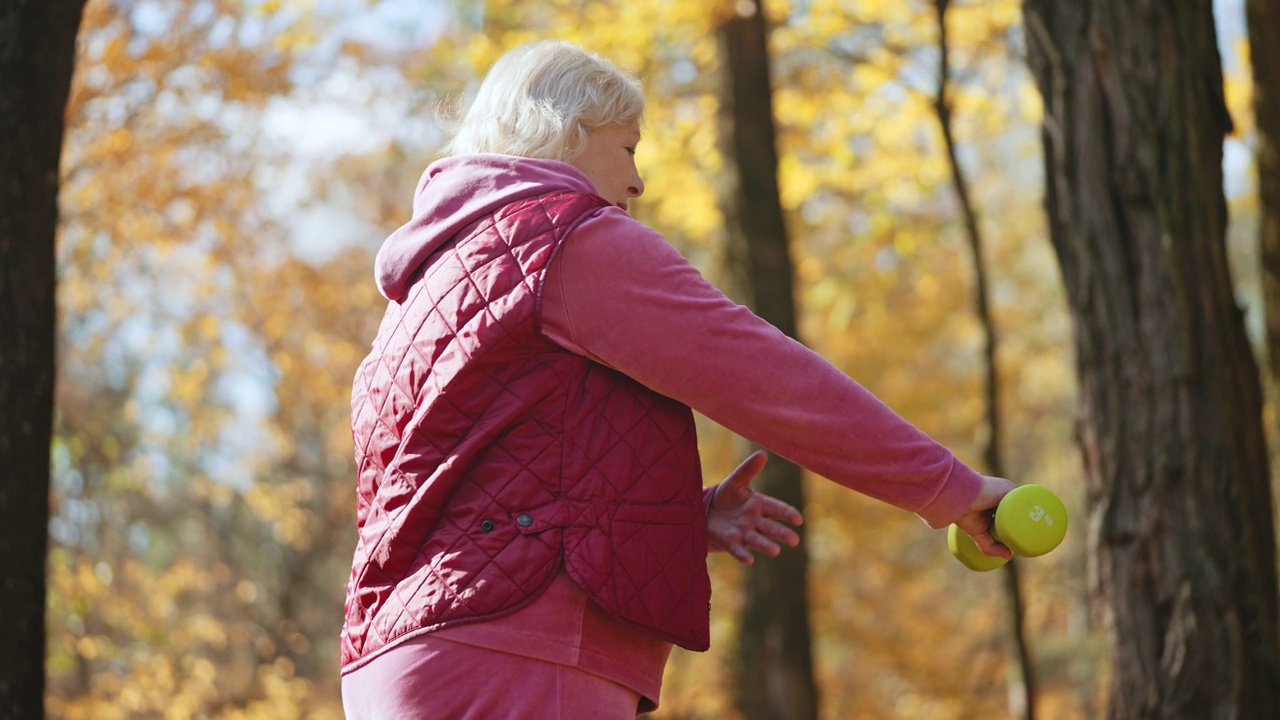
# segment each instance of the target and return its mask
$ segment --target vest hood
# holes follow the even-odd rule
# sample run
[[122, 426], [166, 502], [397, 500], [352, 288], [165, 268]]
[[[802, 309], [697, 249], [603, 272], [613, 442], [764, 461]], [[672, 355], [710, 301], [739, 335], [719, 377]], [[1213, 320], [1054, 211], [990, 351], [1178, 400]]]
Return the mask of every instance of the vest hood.
[[422, 175], [415, 193], [412, 219], [394, 232], [385, 240], [376, 256], [375, 276], [380, 292], [392, 302], [403, 299], [411, 278], [426, 259], [464, 227], [516, 201], [558, 191], [597, 193], [589, 179], [573, 166], [557, 160], [524, 158], [497, 154], [470, 154], [445, 158], [431, 164]]

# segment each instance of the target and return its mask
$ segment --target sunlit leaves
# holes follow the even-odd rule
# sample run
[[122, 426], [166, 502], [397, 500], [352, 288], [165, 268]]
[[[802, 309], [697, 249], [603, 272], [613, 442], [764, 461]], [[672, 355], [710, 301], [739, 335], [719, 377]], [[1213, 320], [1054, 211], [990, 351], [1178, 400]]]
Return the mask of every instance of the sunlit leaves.
[[[60, 241], [62, 352], [55, 474], [50, 620], [50, 711], [58, 717], [287, 717], [336, 711], [336, 689], [317, 693], [309, 675], [334, 663], [334, 645], [310, 642], [312, 636], [332, 636], [333, 603], [340, 604], [342, 569], [332, 561], [336, 536], [317, 539], [318, 528], [331, 528], [336, 495], [322, 489], [326, 480], [344, 478], [335, 457], [349, 457], [348, 446], [314, 454], [319, 463], [287, 463], [291, 457], [315, 451], [307, 429], [278, 429], [280, 373], [271, 358], [288, 357], [300, 367], [321, 366], [349, 382], [354, 340], [336, 340], [318, 328], [350, 325], [284, 317], [270, 336], [257, 331], [272, 291], [299, 297], [276, 311], [307, 303], [308, 287], [277, 288], [292, 261], [282, 261], [280, 232], [262, 202], [267, 189], [255, 178], [262, 166], [278, 161], [258, 143], [261, 103], [288, 90], [291, 56], [314, 23], [279, 3], [250, 11], [235, 1], [90, 2], [81, 37], [81, 55], [68, 112]], [[341, 427], [345, 391], [315, 374], [302, 380], [328, 395], [292, 405], [323, 428]], [[299, 607], [294, 597], [315, 597], [313, 578], [324, 577], [326, 608]], [[338, 306], [330, 289], [318, 303], [326, 313]], [[287, 348], [303, 332], [299, 354]]]
[[[814, 2], [769, 4], [782, 197], [793, 239], [805, 339], [915, 422], [957, 449], [971, 463], [981, 440], [979, 329], [971, 313], [971, 259], [962, 240], [932, 105], [936, 82], [936, 25], [930, 2]], [[962, 595], [955, 613], [982, 621], [943, 626], [920, 619], [958, 584], [975, 581], [945, 564], [937, 541], [911, 521], [874, 505], [856, 510], [847, 493], [817, 484], [819, 526], [812, 534], [818, 569], [816, 614], [826, 696], [839, 717], [855, 707], [866, 716], [944, 716], [972, 711], [975, 687], [993, 688], [975, 701], [997, 713], [1003, 705], [1004, 648], [989, 638], [1000, 637], [999, 611], [977, 595]], [[952, 90], [957, 132], [991, 242], [996, 312], [1007, 342], [1000, 375], [1011, 389], [1009, 413], [1026, 420], [1009, 443], [1011, 468], [1047, 482], [1072, 483], [1070, 453], [1044, 452], [1045, 443], [1069, 443], [1070, 372], [1065, 351], [1068, 334], [1053, 264], [1039, 219], [1034, 93], [1016, 61], [1018, 2], [953, 4], [949, 25], [957, 82]], [[639, 162], [649, 190], [635, 209], [714, 276], [720, 220], [716, 189], [723, 166], [716, 144], [717, 20], [737, 10], [734, 3], [486, 3], [483, 19], [451, 39], [477, 75], [512, 45], [554, 35], [601, 52], [644, 80], [650, 103]], [[710, 708], [686, 695], [677, 676], [668, 681], [672, 713]], [[919, 632], [918, 653], [896, 640]], [[905, 537], [867, 548], [882, 535]], [[704, 428], [705, 445], [716, 442], [714, 429]], [[965, 666], [967, 673], [945, 673], [949, 666]], [[676, 655], [681, 668], [698, 661]], [[863, 599], [851, 604], [845, 586]], [[1080, 592], [1059, 601], [1079, 604]], [[916, 560], [902, 565], [904, 550]]]
[[[379, 2], [313, 3], [303, 0], [92, 0], [87, 8], [68, 120], [60, 256], [61, 360], [50, 616], [50, 710], [57, 717], [338, 717], [335, 639], [354, 528], [348, 404], [352, 371], [366, 351], [384, 302], [371, 281], [372, 253], [382, 237], [407, 219], [414, 183], [438, 146], [437, 105], [465, 100], [491, 62], [515, 44], [553, 36], [581, 43], [641, 78], [650, 101], [638, 161], [649, 190], [633, 207], [714, 279], [720, 272], [722, 158], [717, 145], [718, 25], [739, 3], [492, 0], [421, 5], [441, 26], [418, 32], [418, 47], [338, 34], [337, 15], [377, 9]], [[972, 277], [931, 104], [936, 82], [935, 20], [928, 2], [768, 1], [783, 202], [793, 243], [803, 339], [971, 463], [981, 440], [979, 329], [971, 313]], [[952, 565], [939, 538], [914, 519], [815, 479], [809, 516], [819, 677], [828, 717], [958, 717], [1004, 713], [1002, 628], [995, 583]], [[1078, 463], [1071, 445], [1069, 333], [1039, 208], [1038, 101], [1017, 60], [1018, 2], [953, 2], [950, 16], [956, 129], [988, 242], [1007, 401], [1009, 464], [1018, 480], [1042, 482], [1071, 495]], [[1029, 619], [1043, 659], [1049, 716], [1090, 715], [1075, 698], [1096, 693], [1100, 671], [1078, 582], [1082, 544], [1032, 566]], [[717, 556], [712, 653], [673, 655], [659, 717], [725, 717], [733, 711], [728, 671], [740, 569]], [[703, 454], [709, 482], [738, 463], [734, 439], [702, 420]], [[298, 216], [318, 208], [328, 220], [303, 226]], [[1233, 109], [1246, 91], [1227, 83]]]

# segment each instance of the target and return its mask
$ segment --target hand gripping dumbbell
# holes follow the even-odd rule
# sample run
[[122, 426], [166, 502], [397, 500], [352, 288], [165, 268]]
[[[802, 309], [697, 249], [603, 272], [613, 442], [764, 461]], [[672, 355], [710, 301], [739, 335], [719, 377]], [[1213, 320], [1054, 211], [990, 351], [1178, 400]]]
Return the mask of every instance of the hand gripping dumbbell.
[[[1005, 545], [1017, 556], [1034, 557], [1046, 554], [1058, 546], [1064, 538], [1067, 530], [1067, 514], [1064, 504], [1055, 494], [1043, 486], [1031, 484], [1017, 487], [1002, 498], [996, 509], [991, 533], [995, 539]], [[989, 571], [1000, 567], [1007, 562], [1004, 558], [985, 555], [970, 536], [953, 524], [948, 528], [948, 549], [966, 567], [976, 571]]]

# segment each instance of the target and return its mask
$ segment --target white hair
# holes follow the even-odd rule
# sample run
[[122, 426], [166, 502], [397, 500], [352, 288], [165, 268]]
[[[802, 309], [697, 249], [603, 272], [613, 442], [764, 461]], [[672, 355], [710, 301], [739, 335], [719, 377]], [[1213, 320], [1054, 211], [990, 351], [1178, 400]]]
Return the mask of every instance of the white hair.
[[440, 151], [442, 156], [470, 153], [490, 153], [571, 161], [585, 148], [587, 130], [606, 125], [641, 120], [646, 104], [640, 83], [607, 60], [565, 41], [541, 41], [520, 46], [504, 54], [487, 73], [471, 106], [462, 117], [454, 138]]

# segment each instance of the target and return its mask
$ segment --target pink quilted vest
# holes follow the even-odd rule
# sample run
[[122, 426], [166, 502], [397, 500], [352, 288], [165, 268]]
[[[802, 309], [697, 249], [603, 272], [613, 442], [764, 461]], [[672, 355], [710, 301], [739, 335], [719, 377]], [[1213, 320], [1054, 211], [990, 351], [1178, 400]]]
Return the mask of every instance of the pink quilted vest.
[[572, 229], [585, 215], [607, 206], [601, 198], [585, 193], [554, 193], [514, 203], [468, 227], [427, 260], [404, 299], [389, 306], [370, 353], [358, 369], [353, 386], [352, 419], [358, 474], [358, 539], [348, 591], [341, 647], [343, 670], [351, 671], [402, 638], [439, 628], [497, 617], [527, 605], [549, 584], [561, 565], [597, 605], [615, 617], [690, 650], [708, 649], [710, 583], [706, 569], [706, 532], [694, 422], [690, 409], [606, 367], [560, 348], [540, 334], [539, 313], [544, 271]]

